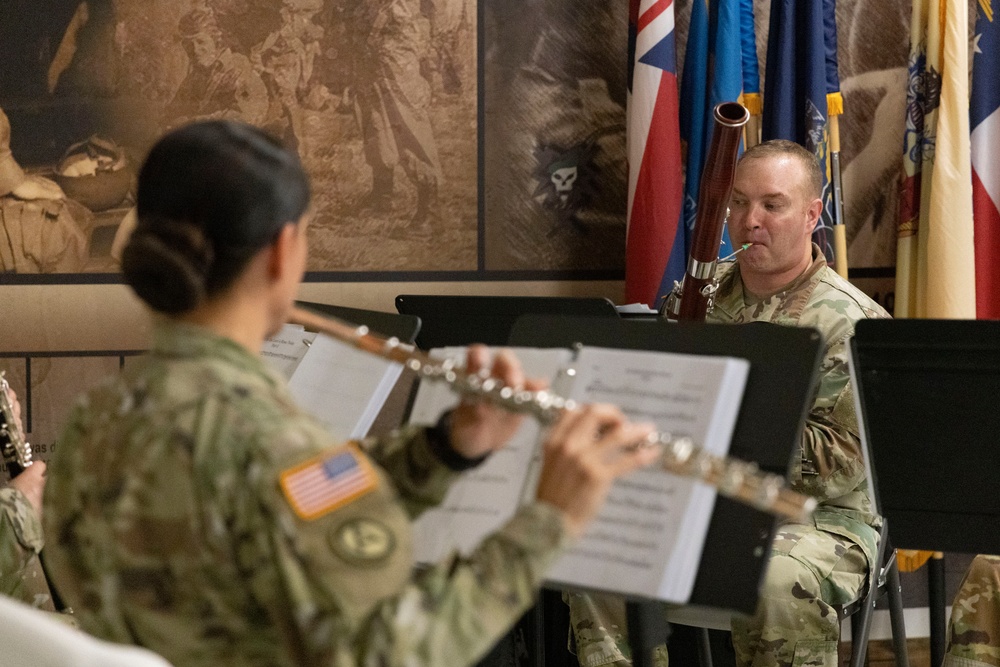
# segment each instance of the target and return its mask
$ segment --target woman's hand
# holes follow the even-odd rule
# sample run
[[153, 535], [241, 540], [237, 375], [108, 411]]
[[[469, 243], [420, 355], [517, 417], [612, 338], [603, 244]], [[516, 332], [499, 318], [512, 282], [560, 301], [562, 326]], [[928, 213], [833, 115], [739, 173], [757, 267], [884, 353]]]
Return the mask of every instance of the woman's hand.
[[[524, 419], [524, 415], [514, 413], [482, 400], [466, 399], [452, 412], [450, 440], [453, 451], [468, 459], [476, 459], [502, 448], [516, 432]], [[546, 382], [539, 380], [526, 380], [519, 361], [509, 350], [497, 351], [489, 367], [489, 350], [481, 345], [472, 345], [467, 351], [466, 372], [477, 373], [488, 367], [490, 376], [517, 390], [524, 389], [535, 391], [545, 388]]]

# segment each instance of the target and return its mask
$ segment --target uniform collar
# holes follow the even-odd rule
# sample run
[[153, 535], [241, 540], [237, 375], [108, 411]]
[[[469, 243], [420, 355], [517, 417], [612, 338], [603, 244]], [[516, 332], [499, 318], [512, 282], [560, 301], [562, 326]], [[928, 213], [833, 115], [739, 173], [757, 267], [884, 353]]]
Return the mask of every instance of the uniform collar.
[[730, 320], [734, 320], [739, 312], [748, 306], [764, 302], [777, 295], [797, 290], [812, 280], [823, 267], [827, 266], [825, 255], [816, 243], [812, 243], [812, 262], [802, 273], [775, 293], [762, 297], [752, 294], [745, 289], [740, 272], [739, 264], [734, 261], [732, 268], [720, 281], [720, 297], [716, 299], [715, 308], [726, 316]]
[[746, 290], [740, 278], [740, 287], [745, 305], [752, 305], [763, 302], [777, 295], [797, 290], [806, 283], [820, 270], [828, 264], [826, 258], [817, 244], [812, 242], [812, 261], [801, 274], [787, 284], [773, 292], [762, 296], [753, 294]]
[[159, 318], [154, 327], [154, 339], [152, 353], [159, 356], [185, 359], [212, 358], [240, 368], [258, 375], [271, 386], [277, 386], [283, 382], [280, 375], [265, 364], [262, 358], [231, 339], [213, 332], [205, 327], [164, 318]]

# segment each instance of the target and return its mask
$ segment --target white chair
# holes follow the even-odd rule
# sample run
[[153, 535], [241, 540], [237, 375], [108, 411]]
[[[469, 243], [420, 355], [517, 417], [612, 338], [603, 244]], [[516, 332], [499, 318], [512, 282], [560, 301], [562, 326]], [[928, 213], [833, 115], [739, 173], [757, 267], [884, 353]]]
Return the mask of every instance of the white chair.
[[11, 667], [171, 667], [170, 663], [156, 654], [144, 649], [116, 644], [97, 639], [58, 620], [48, 613], [40, 611], [13, 599], [0, 595], [0, 664]]

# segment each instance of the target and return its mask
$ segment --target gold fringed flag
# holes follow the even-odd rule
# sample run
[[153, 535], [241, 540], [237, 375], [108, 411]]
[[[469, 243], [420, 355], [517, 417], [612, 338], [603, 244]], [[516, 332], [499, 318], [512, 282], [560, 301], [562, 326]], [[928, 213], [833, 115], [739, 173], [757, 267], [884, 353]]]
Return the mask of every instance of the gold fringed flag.
[[898, 234], [895, 317], [974, 319], [976, 315], [970, 143], [969, 138], [968, 5], [958, 0], [913, 0], [905, 147]]

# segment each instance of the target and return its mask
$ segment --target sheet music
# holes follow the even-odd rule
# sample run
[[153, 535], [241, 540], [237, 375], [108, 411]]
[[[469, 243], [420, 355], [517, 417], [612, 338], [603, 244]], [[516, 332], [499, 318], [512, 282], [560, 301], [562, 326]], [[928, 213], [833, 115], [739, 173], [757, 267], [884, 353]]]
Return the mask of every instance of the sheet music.
[[[624, 593], [679, 602], [689, 599], [715, 498], [715, 490], [703, 484], [653, 468], [639, 471], [615, 483], [604, 508], [584, 536], [553, 568], [548, 578], [573, 586], [608, 589]], [[643, 351], [583, 347], [576, 361], [576, 379], [570, 397], [585, 403], [605, 402], [619, 405], [632, 421], [652, 421], [660, 430], [691, 437], [707, 451], [719, 455], [727, 453], [750, 364], [742, 359]]]
[[[348, 344], [323, 335], [314, 335], [314, 339], [294, 368], [288, 383], [289, 389], [299, 405], [327, 427], [336, 440], [364, 438], [402, 371], [401, 365], [357, 349]], [[297, 350], [296, 334], [287, 335], [283, 334], [268, 343], [272, 360], [290, 367]]]
[[301, 325], [285, 324], [279, 332], [265, 341], [261, 351], [262, 357], [288, 380], [292, 376], [317, 334], [312, 332], [307, 332]]
[[[436, 562], [456, 550], [467, 554], [487, 535], [501, 527], [517, 510], [527, 487], [534, 487], [533, 476], [528, 472], [536, 469], [537, 443], [541, 434], [538, 421], [527, 416], [519, 430], [505, 448], [495, 453], [481, 466], [466, 473], [452, 485], [441, 505], [422, 514], [414, 524], [416, 562], [427, 563]], [[422, 383], [411, 413], [410, 423], [429, 425], [436, 423], [441, 413], [457, 404], [460, 398], [444, 383]], [[529, 377], [555, 378], [572, 357], [572, 351], [565, 349], [540, 349], [512, 348]], [[444, 348], [433, 352], [434, 356], [464, 360], [466, 348]]]

